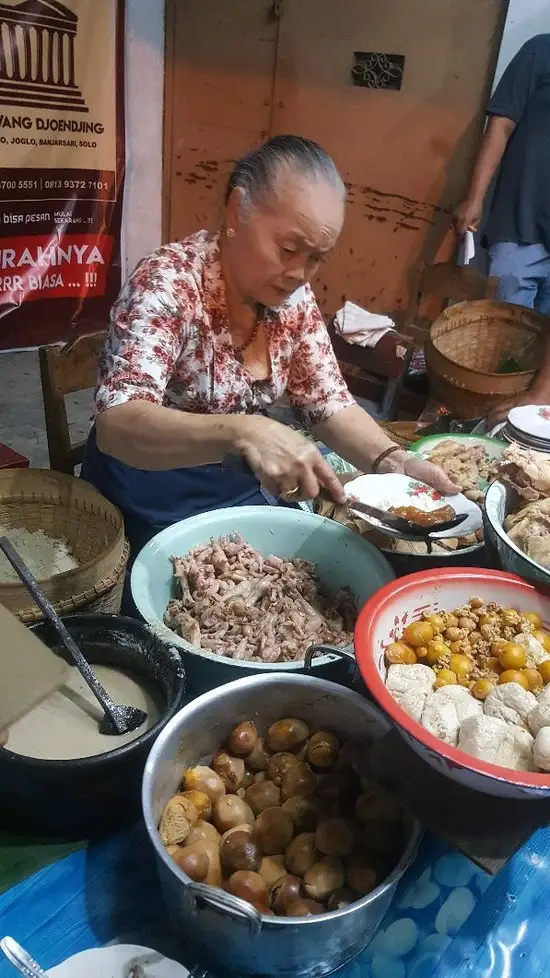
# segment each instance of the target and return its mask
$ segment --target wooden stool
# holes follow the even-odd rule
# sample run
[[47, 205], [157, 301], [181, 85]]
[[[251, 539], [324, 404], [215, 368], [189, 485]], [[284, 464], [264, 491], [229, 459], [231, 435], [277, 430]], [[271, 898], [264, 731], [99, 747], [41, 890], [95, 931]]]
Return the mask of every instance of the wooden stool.
[[84, 441], [75, 445], [71, 443], [65, 400], [67, 395], [94, 387], [96, 383], [100, 354], [107, 334], [105, 330], [75, 338], [62, 347], [55, 345], [39, 347], [39, 357], [44, 408], [50, 465], [53, 470], [73, 475], [75, 467], [83, 461]]
[[359, 397], [381, 402], [380, 412], [381, 420], [394, 421], [400, 408], [416, 416], [420, 413], [424, 403], [424, 398], [419, 399], [404, 388], [410, 362], [415, 346], [412, 339], [392, 330], [386, 333], [374, 347], [364, 347], [346, 342], [336, 331], [332, 321], [328, 329], [333, 348], [346, 381], [352, 394]]

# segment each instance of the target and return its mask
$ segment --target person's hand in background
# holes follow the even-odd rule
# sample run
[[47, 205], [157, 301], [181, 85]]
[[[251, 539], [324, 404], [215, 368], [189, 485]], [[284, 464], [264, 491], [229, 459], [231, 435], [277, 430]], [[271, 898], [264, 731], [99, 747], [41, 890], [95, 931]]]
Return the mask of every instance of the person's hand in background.
[[458, 206], [453, 215], [453, 227], [458, 237], [462, 237], [468, 230], [473, 231], [477, 231], [482, 214], [483, 202], [467, 199]]
[[524, 393], [509, 397], [502, 401], [489, 412], [486, 419], [487, 430], [490, 431], [500, 422], [506, 420], [508, 414], [513, 408], [522, 406], [538, 404], [547, 406], [550, 402], [550, 397], [548, 393], [538, 394], [532, 390]]

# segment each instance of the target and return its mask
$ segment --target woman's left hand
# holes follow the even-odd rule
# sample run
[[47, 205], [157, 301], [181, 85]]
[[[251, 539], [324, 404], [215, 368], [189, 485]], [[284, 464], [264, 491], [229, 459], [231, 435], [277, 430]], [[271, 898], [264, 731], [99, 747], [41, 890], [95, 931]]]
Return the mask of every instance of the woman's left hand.
[[393, 452], [382, 461], [378, 470], [382, 473], [397, 473], [404, 474], [419, 481], [427, 484], [447, 495], [452, 495], [461, 492], [460, 487], [453, 483], [440, 467], [412, 453], [404, 451]]

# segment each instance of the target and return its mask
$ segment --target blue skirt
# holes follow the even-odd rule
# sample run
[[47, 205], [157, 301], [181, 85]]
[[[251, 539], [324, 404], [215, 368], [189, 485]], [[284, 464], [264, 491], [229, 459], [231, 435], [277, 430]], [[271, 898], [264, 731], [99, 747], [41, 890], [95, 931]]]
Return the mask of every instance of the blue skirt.
[[177, 522], [204, 512], [232, 506], [277, 504], [277, 500], [261, 489], [255, 476], [228, 471], [220, 464], [183, 468], [166, 471], [148, 471], [132, 467], [105, 454], [98, 449], [94, 427], [90, 433], [85, 449], [81, 476], [101, 492], [107, 499], [121, 510], [124, 518], [126, 535], [131, 547], [130, 565], [143, 546], [160, 531]]

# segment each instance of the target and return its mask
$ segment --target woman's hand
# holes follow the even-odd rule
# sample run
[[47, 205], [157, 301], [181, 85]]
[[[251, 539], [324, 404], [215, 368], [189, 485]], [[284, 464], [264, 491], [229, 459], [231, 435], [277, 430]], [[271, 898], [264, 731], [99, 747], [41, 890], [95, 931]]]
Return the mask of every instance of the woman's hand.
[[486, 424], [488, 433], [500, 422], [506, 420], [508, 414], [511, 409], [517, 406], [534, 403], [532, 397], [520, 395], [516, 397], [512, 396], [502, 401], [489, 411], [486, 418]]
[[296, 501], [316, 498], [322, 486], [339, 503], [346, 502], [342, 485], [335, 472], [322, 456], [316, 446], [291, 428], [266, 418], [247, 418], [235, 447], [246, 460], [263, 487], [273, 495]]
[[459, 487], [451, 481], [441, 468], [415, 454], [404, 451], [394, 452], [381, 462], [378, 472], [395, 472], [403, 474], [429, 485], [447, 495], [457, 494], [461, 491]]

